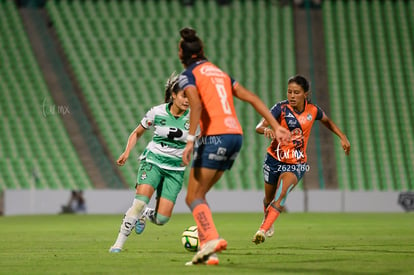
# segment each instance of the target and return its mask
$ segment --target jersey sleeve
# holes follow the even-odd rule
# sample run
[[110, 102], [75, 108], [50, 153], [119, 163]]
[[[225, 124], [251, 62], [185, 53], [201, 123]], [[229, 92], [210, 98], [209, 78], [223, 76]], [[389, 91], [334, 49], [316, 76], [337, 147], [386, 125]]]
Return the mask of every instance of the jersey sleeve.
[[316, 106], [317, 112], [315, 120], [320, 120], [324, 117], [323, 116], [325, 113], [320, 107], [314, 104], [315, 108]]
[[154, 126], [155, 111], [154, 108], [151, 108], [146, 114], [141, 121], [141, 126], [142, 124], [143, 128], [147, 130]]
[[232, 93], [233, 93], [235, 88], [239, 85], [239, 82], [234, 79], [230, 76], [229, 75], [232, 89]]
[[195, 82], [195, 78], [193, 74], [189, 70], [185, 70], [184, 73], [183, 71], [179, 77], [179, 86], [181, 90], [186, 90], [184, 89], [190, 86], [196, 86]]
[[281, 115], [282, 110], [281, 108], [281, 104], [280, 102], [276, 104], [270, 109], [270, 111], [271, 113], [275, 119], [278, 119]]
[[230, 76], [229, 75], [231, 82], [233, 88], [234, 88], [239, 84], [238, 81], [237, 81], [233, 78]]

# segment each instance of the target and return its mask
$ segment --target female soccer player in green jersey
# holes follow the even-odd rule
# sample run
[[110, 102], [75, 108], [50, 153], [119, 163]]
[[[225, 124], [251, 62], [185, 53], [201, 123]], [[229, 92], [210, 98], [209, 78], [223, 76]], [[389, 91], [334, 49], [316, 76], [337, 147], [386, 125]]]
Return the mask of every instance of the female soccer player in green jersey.
[[[185, 166], [182, 165], [182, 156], [186, 143], [189, 127], [189, 102], [184, 92], [179, 88], [177, 75], [173, 74], [168, 80], [166, 84], [165, 97], [165, 103], [154, 107], [149, 110], [141, 121], [140, 125], [133, 131], [129, 137], [125, 150], [117, 160], [117, 164], [121, 166], [125, 164], [133, 147], [146, 130], [153, 129], [154, 131], [153, 137], [140, 157], [140, 164], [137, 177], [136, 192], [132, 205], [126, 212], [119, 231], [118, 237], [109, 252], [114, 253], [121, 252], [123, 245], [133, 229], [139, 234], [144, 230], [146, 218], [158, 225], [166, 224], [169, 220], [172, 214], [176, 199], [182, 187], [184, 175]], [[152, 209], [146, 208], [155, 190], [157, 190], [157, 198], [156, 209]]]

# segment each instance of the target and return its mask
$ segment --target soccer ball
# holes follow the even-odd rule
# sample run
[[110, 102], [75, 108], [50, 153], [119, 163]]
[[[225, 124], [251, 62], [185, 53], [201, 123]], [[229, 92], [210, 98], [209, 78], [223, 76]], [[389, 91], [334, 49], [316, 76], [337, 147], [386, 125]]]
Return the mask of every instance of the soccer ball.
[[198, 231], [197, 226], [191, 226], [187, 228], [186, 228], [182, 234], [181, 239], [183, 245], [186, 250], [190, 252], [195, 252], [198, 250], [199, 242], [198, 235]]

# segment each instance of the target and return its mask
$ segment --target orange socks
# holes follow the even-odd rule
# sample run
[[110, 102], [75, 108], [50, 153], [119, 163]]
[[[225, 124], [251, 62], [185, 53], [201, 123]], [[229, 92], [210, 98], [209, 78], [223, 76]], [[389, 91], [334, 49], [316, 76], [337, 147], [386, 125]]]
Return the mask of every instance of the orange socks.
[[201, 247], [205, 242], [215, 239], [219, 238], [219, 235], [214, 224], [211, 212], [207, 204], [203, 203], [199, 204], [193, 208], [192, 213], [195, 220], [197, 224], [200, 244]]
[[272, 205], [270, 205], [267, 210], [267, 214], [265, 219], [260, 227], [260, 230], [264, 230], [266, 232], [269, 230], [272, 225], [276, 220], [280, 214], [280, 212], [275, 209]]

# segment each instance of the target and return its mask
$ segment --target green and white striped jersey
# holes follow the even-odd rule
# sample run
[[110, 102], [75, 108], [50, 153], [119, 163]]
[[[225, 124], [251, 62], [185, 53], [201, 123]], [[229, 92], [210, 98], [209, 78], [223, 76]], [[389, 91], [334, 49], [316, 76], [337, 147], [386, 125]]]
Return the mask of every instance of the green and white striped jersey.
[[189, 128], [190, 113], [188, 109], [184, 114], [177, 118], [171, 114], [168, 103], [167, 103], [152, 107], [141, 121], [141, 125], [147, 130], [154, 129], [154, 133], [153, 137], [140, 157], [140, 160], [145, 159], [149, 163], [155, 164], [161, 168], [169, 170], [185, 170], [185, 166], [182, 166], [182, 159], [183, 151], [186, 145], [186, 140]]

